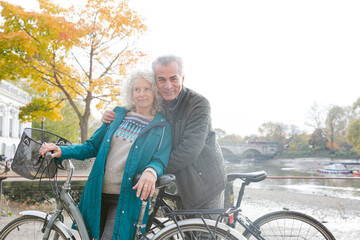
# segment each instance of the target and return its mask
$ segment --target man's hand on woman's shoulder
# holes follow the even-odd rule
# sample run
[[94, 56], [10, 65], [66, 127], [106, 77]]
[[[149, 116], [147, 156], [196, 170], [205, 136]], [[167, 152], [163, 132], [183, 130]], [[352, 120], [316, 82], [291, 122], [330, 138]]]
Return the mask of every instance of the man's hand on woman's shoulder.
[[106, 110], [103, 115], [101, 119], [102, 122], [108, 124], [106, 123], [110, 123], [110, 122], [114, 121], [115, 117], [115, 112], [112, 110]]

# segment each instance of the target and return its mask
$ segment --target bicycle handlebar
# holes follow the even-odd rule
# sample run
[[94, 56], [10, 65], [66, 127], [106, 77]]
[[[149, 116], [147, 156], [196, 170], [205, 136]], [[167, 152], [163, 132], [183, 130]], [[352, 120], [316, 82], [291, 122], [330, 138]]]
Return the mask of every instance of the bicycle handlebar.
[[44, 157], [46, 161], [51, 161], [49, 160], [53, 159], [53, 157], [51, 151], [47, 151], [49, 152], [46, 152]]

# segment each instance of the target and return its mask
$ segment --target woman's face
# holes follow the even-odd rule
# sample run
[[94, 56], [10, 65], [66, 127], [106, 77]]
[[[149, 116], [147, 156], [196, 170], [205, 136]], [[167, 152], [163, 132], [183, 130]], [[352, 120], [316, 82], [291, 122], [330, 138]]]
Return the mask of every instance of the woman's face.
[[138, 78], [134, 80], [133, 89], [133, 98], [135, 103], [136, 109], [137, 112], [141, 114], [150, 115], [153, 106], [154, 98], [154, 92], [153, 92], [151, 84], [143, 78]]

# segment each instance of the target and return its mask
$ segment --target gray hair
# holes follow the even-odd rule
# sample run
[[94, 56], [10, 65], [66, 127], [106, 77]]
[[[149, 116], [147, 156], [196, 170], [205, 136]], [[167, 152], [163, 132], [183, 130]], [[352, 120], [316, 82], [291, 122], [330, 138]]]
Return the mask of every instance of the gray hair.
[[156, 66], [159, 64], [166, 66], [168, 66], [170, 63], [175, 61], [178, 64], [179, 70], [180, 75], [183, 76], [183, 61], [180, 57], [173, 55], [163, 55], [165, 56], [161, 56], [154, 60], [152, 64], [152, 69], [156, 74]]
[[163, 110], [162, 99], [159, 93], [156, 85], [154, 73], [152, 71], [143, 69], [144, 70], [137, 70], [132, 73], [126, 84], [124, 89], [125, 101], [125, 105], [128, 109], [132, 111], [136, 111], [136, 107], [135, 102], [133, 96], [133, 88], [135, 79], [142, 78], [146, 80], [151, 86], [154, 93], [154, 101], [152, 110], [152, 114], [155, 115], [159, 112], [163, 114]]

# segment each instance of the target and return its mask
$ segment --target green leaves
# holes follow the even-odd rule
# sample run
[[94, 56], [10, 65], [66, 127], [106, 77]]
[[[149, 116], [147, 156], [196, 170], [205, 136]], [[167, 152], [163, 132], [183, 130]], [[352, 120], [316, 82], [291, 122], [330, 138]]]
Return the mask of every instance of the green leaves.
[[353, 119], [350, 123], [347, 129], [346, 137], [348, 141], [354, 148], [357, 152], [359, 155], [360, 153], [360, 119]]
[[64, 105], [64, 100], [61, 100], [51, 101], [47, 99], [41, 98], [33, 98], [31, 102], [29, 104], [24, 107], [20, 107], [19, 119], [24, 122], [24, 121], [27, 122], [37, 120], [41, 117], [43, 117], [52, 120], [62, 120], [62, 116], [60, 111], [61, 109]]

